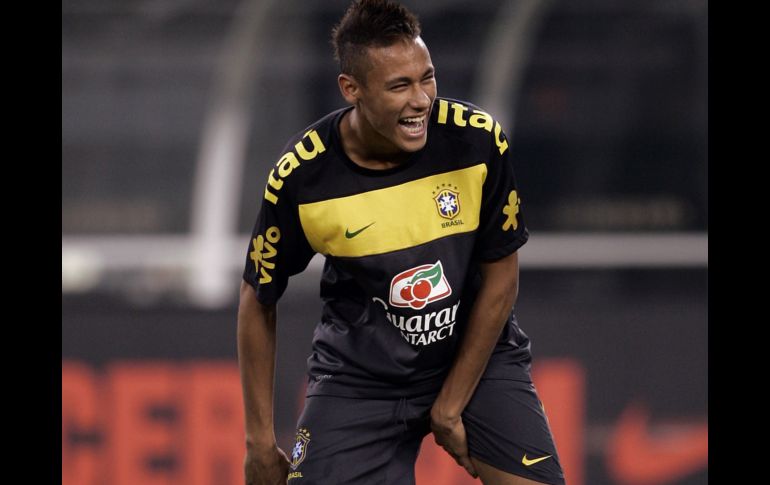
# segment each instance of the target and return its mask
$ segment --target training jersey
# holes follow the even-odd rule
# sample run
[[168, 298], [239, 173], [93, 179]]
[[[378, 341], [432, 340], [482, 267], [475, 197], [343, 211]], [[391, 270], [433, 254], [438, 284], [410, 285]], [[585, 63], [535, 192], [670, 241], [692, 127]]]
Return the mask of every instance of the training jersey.
[[[334, 111], [291, 138], [268, 177], [248, 251], [243, 279], [255, 289], [257, 300], [266, 305], [276, 303], [285, 291], [289, 277], [304, 270], [316, 252], [326, 257], [319, 286], [323, 309], [313, 335], [312, 352], [307, 362], [307, 394], [376, 398], [415, 396], [439, 391], [461, 342], [480, 284], [479, 264], [512, 254], [529, 239], [521, 211], [521, 198], [516, 185], [509, 143], [497, 120], [471, 103], [447, 98], [436, 98], [429, 120], [426, 145], [396, 167], [380, 170], [364, 168], [351, 161], [342, 148], [338, 124], [350, 107]], [[530, 342], [511, 311], [486, 369], [484, 378], [530, 380]]]

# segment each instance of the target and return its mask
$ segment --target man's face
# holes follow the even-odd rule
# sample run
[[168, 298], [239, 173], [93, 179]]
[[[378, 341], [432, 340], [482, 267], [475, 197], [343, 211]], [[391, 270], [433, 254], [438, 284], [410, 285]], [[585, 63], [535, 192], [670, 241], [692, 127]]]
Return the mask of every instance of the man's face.
[[413, 40], [399, 41], [387, 47], [368, 47], [369, 68], [365, 85], [361, 85], [356, 105], [364, 121], [370, 125], [375, 133], [371, 141], [383, 149], [413, 152], [422, 149], [426, 142], [428, 122], [434, 100], [437, 94], [437, 90], [433, 67], [427, 47], [420, 37]]

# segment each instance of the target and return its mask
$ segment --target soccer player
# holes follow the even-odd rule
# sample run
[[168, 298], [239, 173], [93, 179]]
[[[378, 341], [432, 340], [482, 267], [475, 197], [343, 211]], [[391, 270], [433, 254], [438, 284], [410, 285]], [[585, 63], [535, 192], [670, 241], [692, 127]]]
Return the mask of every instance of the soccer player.
[[[333, 31], [334, 53], [340, 64], [339, 89], [349, 106], [331, 113], [301, 131], [289, 141], [269, 174], [246, 260], [238, 314], [238, 348], [246, 417], [246, 484], [413, 484], [415, 463], [421, 441], [429, 433], [468, 473], [488, 484], [565, 484], [547, 417], [530, 378], [530, 340], [519, 327], [512, 309], [518, 293], [518, 250], [528, 239], [514, 176], [510, 145], [499, 123], [483, 110], [467, 102], [437, 97], [436, 73], [416, 17], [402, 6], [386, 0], [356, 0]], [[304, 409], [298, 421], [295, 441], [288, 455], [277, 446], [273, 422], [276, 305], [291, 276], [304, 270], [315, 252], [325, 256], [320, 295], [324, 303], [308, 363], [308, 383]]]

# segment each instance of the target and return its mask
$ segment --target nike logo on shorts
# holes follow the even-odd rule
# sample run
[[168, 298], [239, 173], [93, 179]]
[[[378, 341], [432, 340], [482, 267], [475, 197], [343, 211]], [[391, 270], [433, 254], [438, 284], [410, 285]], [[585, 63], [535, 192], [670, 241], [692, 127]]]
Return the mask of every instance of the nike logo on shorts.
[[525, 454], [522, 459], [522, 463], [526, 466], [530, 466], [534, 464], [544, 460], [551, 457], [551, 455], [548, 455], [540, 458], [532, 459], [528, 459], [526, 453]]

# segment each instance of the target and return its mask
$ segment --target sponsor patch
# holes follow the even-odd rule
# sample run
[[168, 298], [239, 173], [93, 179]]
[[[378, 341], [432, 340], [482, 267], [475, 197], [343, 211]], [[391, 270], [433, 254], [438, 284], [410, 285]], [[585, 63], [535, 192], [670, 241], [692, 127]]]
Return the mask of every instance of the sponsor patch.
[[508, 204], [504, 206], [502, 213], [507, 216], [502, 226], [502, 230], [505, 231], [510, 228], [514, 231], [518, 229], [518, 221], [517, 216], [519, 212], [520, 199], [517, 194], [517, 190], [513, 190], [509, 193], [508, 200]]
[[444, 274], [442, 265], [440, 260], [433, 264], [422, 265], [405, 271], [395, 276], [391, 282], [389, 300], [390, 304], [396, 307], [419, 309], [430, 303], [446, 298], [453, 292]]
[[272, 273], [275, 268], [275, 257], [278, 251], [274, 245], [279, 241], [281, 236], [279, 228], [275, 226], [271, 226], [266, 232], [264, 236], [260, 235], [252, 239], [252, 251], [248, 254], [255, 266], [255, 270], [260, 276], [259, 284], [266, 284], [272, 281]]

